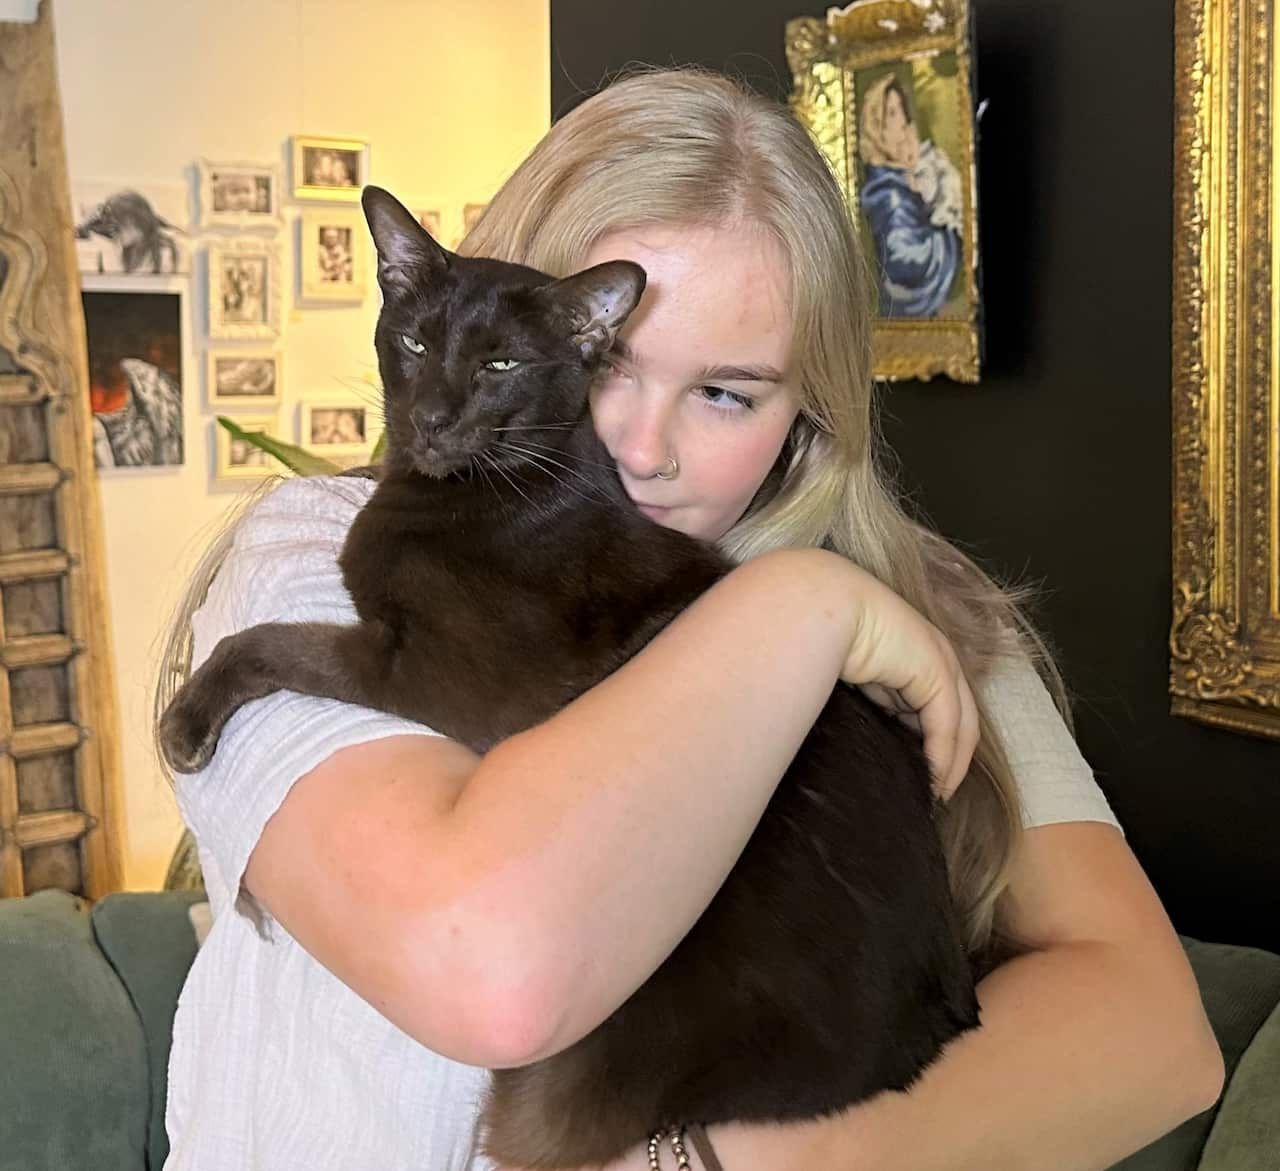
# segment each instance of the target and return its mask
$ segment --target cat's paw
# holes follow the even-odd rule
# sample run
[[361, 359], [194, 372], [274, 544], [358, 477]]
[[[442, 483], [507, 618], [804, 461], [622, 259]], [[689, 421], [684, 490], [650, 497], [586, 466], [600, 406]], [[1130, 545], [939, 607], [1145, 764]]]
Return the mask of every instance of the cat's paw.
[[195, 705], [184, 701], [185, 697], [180, 695], [170, 704], [161, 717], [159, 728], [159, 745], [166, 764], [176, 773], [190, 774], [202, 770], [213, 759], [221, 728], [210, 721]]

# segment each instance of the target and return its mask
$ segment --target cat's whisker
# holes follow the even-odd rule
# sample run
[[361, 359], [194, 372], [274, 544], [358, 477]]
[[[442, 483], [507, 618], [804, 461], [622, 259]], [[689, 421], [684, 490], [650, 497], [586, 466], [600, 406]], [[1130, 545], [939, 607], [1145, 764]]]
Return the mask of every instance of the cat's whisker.
[[526, 438], [522, 438], [519, 442], [529, 447], [555, 452], [584, 466], [595, 467], [610, 471], [615, 470], [614, 465], [602, 463], [553, 446], [536, 443]]
[[558, 464], [554, 460], [549, 462], [575, 475], [597, 492], [592, 497], [584, 493], [556, 473], [550, 465], [537, 461], [548, 461], [550, 458], [536, 452], [518, 451], [510, 444], [501, 445], [523, 457], [523, 461], [547, 473], [561, 486], [588, 503], [608, 502], [608, 497], [602, 493], [588, 480], [564, 465]]
[[472, 459], [472, 465], [479, 470], [491, 490], [496, 494], [497, 490], [484, 465], [485, 456], [484, 453], [477, 453]]
[[592, 481], [575, 469], [544, 453], [533, 451], [528, 448], [509, 441], [505, 441], [499, 444], [504, 448], [524, 455], [530, 458], [536, 458], [556, 466], [568, 472], [597, 492], [600, 491]]
[[533, 502], [501, 465], [496, 460], [492, 460], [492, 466], [533, 508]]
[[554, 429], [567, 429], [577, 427], [577, 422], [558, 422], [553, 423], [534, 425], [517, 425], [501, 427], [492, 427], [491, 430], [497, 432], [504, 431]]

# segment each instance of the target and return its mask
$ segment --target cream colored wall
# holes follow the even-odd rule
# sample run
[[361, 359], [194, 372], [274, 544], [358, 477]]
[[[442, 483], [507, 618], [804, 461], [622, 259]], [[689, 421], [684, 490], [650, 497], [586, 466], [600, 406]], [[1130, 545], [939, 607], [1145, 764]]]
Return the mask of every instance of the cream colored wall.
[[[287, 138], [294, 133], [349, 135], [372, 140], [371, 180], [405, 198], [444, 208], [446, 240], [460, 229], [462, 203], [486, 200], [549, 124], [549, 0], [120, 0], [53, 0], [71, 182], [173, 183], [189, 180], [194, 160], [279, 161], [287, 168]], [[202, 294], [194, 277], [184, 323], [185, 466], [169, 469], [112, 470], [101, 475], [110, 604], [122, 727], [126, 822], [126, 884], [134, 890], [158, 886], [181, 827], [169, 788], [149, 749], [150, 697], [162, 630], [209, 532], [234, 497], [211, 485], [211, 412], [205, 407]], [[285, 400], [280, 427], [293, 437], [296, 401], [373, 373], [371, 334], [378, 303], [375, 290], [363, 306], [297, 310], [287, 294], [284, 311]], [[291, 289], [297, 251], [291, 224], [299, 209], [289, 204], [279, 237]]]

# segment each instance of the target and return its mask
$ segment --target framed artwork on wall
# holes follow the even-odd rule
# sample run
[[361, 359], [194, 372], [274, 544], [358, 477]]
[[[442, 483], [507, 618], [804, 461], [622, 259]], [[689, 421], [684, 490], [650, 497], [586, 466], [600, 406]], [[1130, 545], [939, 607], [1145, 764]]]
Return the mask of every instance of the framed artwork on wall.
[[1272, 0], [1176, 0], [1173, 339], [1173, 616], [1170, 636], [1172, 713], [1242, 732], [1280, 738], [1280, 336], [1280, 265], [1280, 191], [1277, 187], [1280, 114], [1275, 13]]
[[361, 188], [369, 182], [370, 142], [362, 139], [296, 135], [291, 140], [293, 199], [332, 202], [358, 202]]
[[281, 185], [280, 166], [249, 163], [218, 163], [203, 159], [198, 162], [200, 226], [211, 228], [224, 227], [242, 230], [259, 228], [276, 229], [281, 225]]
[[94, 461], [99, 469], [182, 465], [184, 456], [182, 349], [183, 300], [180, 293], [86, 290], [81, 293], [86, 333]]
[[341, 460], [343, 456], [369, 456], [375, 443], [373, 409], [369, 404], [359, 399], [326, 399], [305, 401], [299, 405], [299, 444], [316, 455]]
[[77, 183], [72, 191], [74, 236], [79, 271], [83, 274], [141, 277], [191, 274], [188, 237], [187, 189], [179, 184], [97, 183]]
[[303, 299], [355, 303], [363, 301], [367, 292], [366, 255], [366, 223], [360, 212], [353, 209], [334, 208], [304, 210], [299, 219], [299, 259], [300, 291]]
[[809, 128], [842, 187], [874, 277], [873, 334], [875, 375], [887, 379], [948, 377], [959, 382], [978, 382], [981, 362], [982, 324], [978, 252], [972, 28], [969, 0], [859, 0], [842, 9], [830, 8], [824, 18], [800, 18], [786, 24], [786, 48], [793, 79], [791, 107], [796, 117]]
[[277, 408], [281, 401], [283, 377], [283, 352], [276, 349], [254, 350], [210, 349], [207, 353], [207, 397], [210, 408], [226, 410]]
[[278, 248], [266, 239], [231, 239], [224, 241], [211, 241], [208, 248], [208, 337], [216, 339], [272, 339], [279, 334], [281, 317], [281, 274]]
[[[255, 480], [282, 472], [278, 462], [261, 449], [243, 439], [234, 436], [215, 420], [210, 424], [214, 430], [215, 462], [215, 478], [219, 480]], [[277, 418], [275, 414], [233, 416], [233, 422], [245, 432], [276, 434]]]

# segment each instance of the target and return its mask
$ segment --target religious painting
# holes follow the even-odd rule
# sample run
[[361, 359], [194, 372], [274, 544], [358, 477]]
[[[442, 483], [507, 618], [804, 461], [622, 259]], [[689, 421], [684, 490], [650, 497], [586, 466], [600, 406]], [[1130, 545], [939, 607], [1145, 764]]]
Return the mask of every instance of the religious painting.
[[807, 18], [787, 23], [787, 50], [794, 78], [792, 110], [811, 131], [841, 184], [872, 271], [875, 375], [890, 379], [945, 377], [967, 382], [978, 381], [982, 341], [976, 218], [975, 120], [973, 95], [971, 16], [967, 0], [863, 0], [829, 12], [824, 19]]

